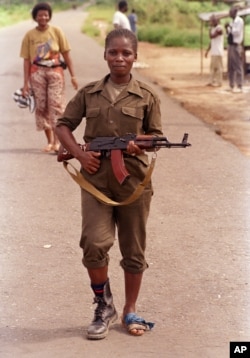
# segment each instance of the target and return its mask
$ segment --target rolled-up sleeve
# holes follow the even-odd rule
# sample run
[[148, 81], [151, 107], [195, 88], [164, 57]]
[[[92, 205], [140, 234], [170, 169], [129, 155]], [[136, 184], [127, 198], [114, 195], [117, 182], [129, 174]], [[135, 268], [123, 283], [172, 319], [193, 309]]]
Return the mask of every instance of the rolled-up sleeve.
[[57, 121], [56, 126], [59, 126], [63, 125], [67, 126], [72, 132], [79, 126], [86, 114], [85, 97], [84, 89], [81, 89], [69, 102], [66, 107], [63, 116], [58, 118]]

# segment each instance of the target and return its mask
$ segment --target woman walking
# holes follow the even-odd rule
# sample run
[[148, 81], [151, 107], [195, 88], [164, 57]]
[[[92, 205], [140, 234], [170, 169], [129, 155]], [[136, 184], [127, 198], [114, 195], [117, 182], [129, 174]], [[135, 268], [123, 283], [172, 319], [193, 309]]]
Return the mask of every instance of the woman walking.
[[[74, 73], [70, 52], [70, 46], [64, 34], [60, 28], [49, 25], [52, 15], [52, 7], [47, 3], [39, 3], [31, 10], [32, 17], [37, 24], [37, 26], [26, 33], [22, 42], [20, 54], [24, 61], [24, 82], [22, 90], [22, 96], [27, 97], [32, 89], [35, 98], [36, 106], [35, 113], [37, 131], [44, 131], [47, 139], [47, 144], [43, 149], [44, 152], [58, 151], [59, 146], [59, 142], [54, 130], [57, 117], [61, 116], [64, 110], [64, 90], [65, 84], [63, 70], [67, 67], [71, 76], [71, 83], [76, 90], [78, 86]], [[61, 55], [64, 61], [61, 60]]]

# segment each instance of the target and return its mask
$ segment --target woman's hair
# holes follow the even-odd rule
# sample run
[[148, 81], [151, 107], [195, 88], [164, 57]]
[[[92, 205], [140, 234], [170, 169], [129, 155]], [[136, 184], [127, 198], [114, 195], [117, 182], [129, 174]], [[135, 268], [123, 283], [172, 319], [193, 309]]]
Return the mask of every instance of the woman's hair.
[[117, 28], [108, 33], [105, 40], [105, 50], [106, 50], [110, 43], [114, 38], [120, 37], [124, 37], [130, 40], [132, 45], [132, 47], [135, 53], [137, 53], [137, 51], [138, 43], [137, 38], [134, 33], [130, 30], [121, 28]]
[[48, 11], [50, 20], [52, 16], [52, 10], [51, 6], [47, 3], [46, 2], [43, 2], [39, 3], [33, 7], [31, 14], [32, 14], [32, 17], [35, 21], [38, 11], [43, 10], [44, 10]]

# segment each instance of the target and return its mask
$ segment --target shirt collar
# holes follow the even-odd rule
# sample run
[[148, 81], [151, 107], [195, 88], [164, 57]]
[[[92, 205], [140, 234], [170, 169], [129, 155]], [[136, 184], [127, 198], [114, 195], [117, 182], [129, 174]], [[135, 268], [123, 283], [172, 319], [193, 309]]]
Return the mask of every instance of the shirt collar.
[[[139, 97], [143, 98], [143, 95], [140, 87], [137, 80], [135, 80], [131, 73], [131, 79], [129, 83], [128, 82], [127, 91], [129, 92], [139, 96]], [[105, 87], [105, 84], [110, 76], [110, 73], [103, 78], [95, 83], [95, 85], [87, 92], [90, 93], [94, 93], [103, 91]]]

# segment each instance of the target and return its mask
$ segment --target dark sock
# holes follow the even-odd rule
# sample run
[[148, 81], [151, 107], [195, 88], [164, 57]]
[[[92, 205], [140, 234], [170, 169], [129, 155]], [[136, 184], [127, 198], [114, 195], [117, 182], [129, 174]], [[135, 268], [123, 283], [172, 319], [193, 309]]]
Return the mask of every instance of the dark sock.
[[99, 297], [103, 297], [104, 289], [104, 285], [105, 287], [106, 282], [105, 282], [102, 284], [95, 285], [91, 284], [91, 287], [95, 295], [95, 296]]

